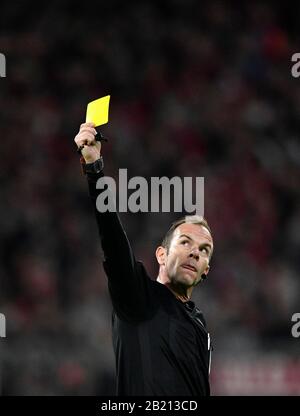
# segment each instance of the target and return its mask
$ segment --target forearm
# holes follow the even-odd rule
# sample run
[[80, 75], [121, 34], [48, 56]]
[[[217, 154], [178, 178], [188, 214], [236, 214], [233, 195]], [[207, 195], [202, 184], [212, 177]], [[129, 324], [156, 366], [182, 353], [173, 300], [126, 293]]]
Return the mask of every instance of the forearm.
[[118, 280], [118, 282], [112, 282], [122, 286], [125, 284], [123, 275], [126, 275], [127, 285], [131, 285], [130, 283], [135, 281], [135, 259], [132, 249], [117, 212], [105, 211], [107, 212], [100, 212], [97, 208], [97, 197], [105, 190], [96, 188], [96, 186], [98, 179], [104, 176], [103, 170], [97, 174], [87, 174], [89, 193], [92, 203], [96, 219], [99, 236], [104, 255], [105, 271], [109, 270], [108, 277], [111, 280]]
[[[110, 190], [100, 186], [98, 180], [104, 176], [103, 169], [104, 164], [101, 155], [101, 143], [95, 140], [96, 131], [92, 123], [83, 123], [80, 127], [79, 133], [75, 137], [74, 141], [81, 156], [82, 169], [87, 178], [89, 191], [96, 219], [98, 231], [104, 255], [104, 260], [103, 264], [108, 280], [108, 286], [115, 309], [119, 315], [127, 318], [135, 316], [145, 309], [147, 297], [147, 289], [148, 279], [144, 271], [141, 273], [141, 264], [135, 260], [133, 252], [116, 210], [101, 206], [101, 200], [104, 201]], [[110, 199], [115, 202], [114, 198]]]

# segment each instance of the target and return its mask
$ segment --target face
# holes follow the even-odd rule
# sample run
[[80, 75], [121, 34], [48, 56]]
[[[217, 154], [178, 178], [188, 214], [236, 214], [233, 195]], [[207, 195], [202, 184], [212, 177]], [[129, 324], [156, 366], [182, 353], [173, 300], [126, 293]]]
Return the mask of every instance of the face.
[[204, 227], [198, 224], [184, 223], [177, 227], [174, 231], [168, 253], [167, 250], [163, 249], [161, 260], [164, 260], [161, 264], [165, 264], [165, 270], [169, 280], [174, 285], [178, 285], [186, 287], [191, 287], [196, 285], [201, 279], [201, 274], [207, 274], [209, 269], [209, 261], [213, 246], [212, 238], [210, 232]]

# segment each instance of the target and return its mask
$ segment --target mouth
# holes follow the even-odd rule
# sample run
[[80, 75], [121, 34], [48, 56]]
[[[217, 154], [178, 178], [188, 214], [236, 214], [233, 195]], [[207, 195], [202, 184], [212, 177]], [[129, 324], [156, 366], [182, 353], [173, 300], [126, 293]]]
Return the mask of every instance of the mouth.
[[197, 273], [197, 269], [193, 266], [189, 264], [183, 264], [182, 267], [188, 270], [190, 270], [196, 273]]

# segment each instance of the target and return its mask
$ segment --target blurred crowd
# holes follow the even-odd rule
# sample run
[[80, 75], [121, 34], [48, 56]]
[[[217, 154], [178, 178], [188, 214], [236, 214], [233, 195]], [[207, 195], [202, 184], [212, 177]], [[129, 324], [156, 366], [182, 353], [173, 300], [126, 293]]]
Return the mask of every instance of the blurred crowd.
[[[299, 340], [291, 336], [291, 315], [299, 311], [300, 221], [300, 80], [291, 76], [291, 56], [299, 51], [298, 6], [249, 2], [239, 5], [235, 2], [180, 0], [125, 2], [110, 1], [97, 6], [65, 0], [48, 2], [7, 2], [1, 5], [0, 26], [0, 51], [7, 59], [6, 78], [0, 78], [1, 184], [0, 222], [1, 265], [0, 312], [6, 315], [8, 336], [0, 340], [0, 387], [6, 395], [101, 395], [114, 393], [114, 361], [111, 338], [111, 305], [101, 261], [102, 255], [92, 208], [73, 139], [85, 117], [86, 103], [111, 93], [110, 119], [102, 130], [110, 140], [102, 145], [106, 175], [118, 177], [118, 168], [127, 168], [129, 176], [205, 177], [205, 215], [212, 229], [215, 245], [209, 278], [194, 291], [193, 299], [205, 315], [214, 345], [212, 365], [212, 392], [218, 394], [234, 393], [228, 380], [220, 383], [222, 366], [227, 362], [253, 364], [274, 358], [288, 364], [299, 362]], [[178, 213], [125, 213], [121, 218], [138, 260], [142, 260], [154, 280], [158, 271], [154, 251]]]

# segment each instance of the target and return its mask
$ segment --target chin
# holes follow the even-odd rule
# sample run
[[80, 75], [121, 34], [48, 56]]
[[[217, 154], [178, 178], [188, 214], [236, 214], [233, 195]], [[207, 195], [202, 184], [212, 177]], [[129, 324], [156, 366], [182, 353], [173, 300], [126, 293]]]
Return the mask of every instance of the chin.
[[183, 285], [188, 286], [188, 287], [193, 286], [196, 280], [196, 278], [191, 276], [190, 274], [185, 274], [177, 277], [176, 282]]

